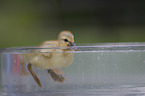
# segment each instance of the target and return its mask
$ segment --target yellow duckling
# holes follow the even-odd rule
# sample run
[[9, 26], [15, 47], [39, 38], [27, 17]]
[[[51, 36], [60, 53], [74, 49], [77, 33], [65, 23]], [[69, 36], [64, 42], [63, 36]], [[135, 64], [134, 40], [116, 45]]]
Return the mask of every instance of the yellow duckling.
[[[74, 38], [73, 34], [69, 31], [63, 31], [59, 34], [58, 39], [59, 40], [51, 41], [46, 41], [42, 43], [39, 47], [43, 49], [36, 50], [32, 50], [31, 53], [22, 54], [20, 57], [21, 61], [22, 69], [22, 75], [27, 74], [27, 72], [24, 66], [24, 63], [27, 64], [27, 67], [29, 71], [38, 85], [38, 86], [42, 88], [42, 87], [41, 83], [39, 79], [33, 70], [31, 66], [38, 69], [44, 69], [48, 70], [48, 72], [54, 81], [59, 82], [64, 82], [65, 79], [61, 74], [65, 73], [59, 69], [62, 68], [71, 64], [72, 64], [73, 60], [73, 53], [69, 53], [66, 51], [71, 51], [75, 50], [70, 48], [58, 49], [54, 49], [54, 47], [65, 47], [76, 46], [74, 42]], [[49, 49], [44, 49], [47, 48]]]

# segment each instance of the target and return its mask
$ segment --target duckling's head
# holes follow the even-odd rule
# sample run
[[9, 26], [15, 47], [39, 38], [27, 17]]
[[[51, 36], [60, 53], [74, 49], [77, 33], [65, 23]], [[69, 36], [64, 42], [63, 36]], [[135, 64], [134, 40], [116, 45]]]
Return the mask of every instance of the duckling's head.
[[74, 42], [74, 38], [73, 34], [69, 31], [64, 31], [60, 32], [60, 33], [58, 37], [59, 45], [61, 47], [65, 47], [76, 46]]

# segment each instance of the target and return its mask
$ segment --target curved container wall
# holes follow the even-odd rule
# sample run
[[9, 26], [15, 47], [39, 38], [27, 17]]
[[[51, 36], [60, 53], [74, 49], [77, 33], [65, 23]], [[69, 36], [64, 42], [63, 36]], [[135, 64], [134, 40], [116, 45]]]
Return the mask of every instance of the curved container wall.
[[78, 46], [78, 50], [72, 52], [74, 55], [74, 59], [73, 63], [69, 66], [62, 68], [64, 72], [63, 76], [67, 79], [62, 83], [58, 83], [53, 81], [50, 76], [47, 72], [47, 70], [40, 70], [33, 68], [36, 73], [40, 79], [42, 84], [43, 88], [39, 88], [36, 83], [33, 79], [31, 75], [21, 76], [21, 66], [19, 56], [24, 53], [29, 53], [30, 50], [39, 50], [39, 48], [11, 48], [1, 49], [0, 58], [0, 96], [41, 96], [45, 95], [56, 96], [85, 96], [89, 95], [94, 96], [124, 96], [128, 95], [132, 96], [141, 95], [145, 95], [145, 43], [113, 43], [107, 44], [90, 44], [82, 46]]

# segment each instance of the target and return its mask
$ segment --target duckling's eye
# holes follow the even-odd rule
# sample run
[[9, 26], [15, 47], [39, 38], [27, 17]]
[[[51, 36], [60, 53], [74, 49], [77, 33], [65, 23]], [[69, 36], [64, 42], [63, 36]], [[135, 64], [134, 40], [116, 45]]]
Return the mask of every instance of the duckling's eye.
[[68, 42], [68, 39], [64, 39], [65, 42]]

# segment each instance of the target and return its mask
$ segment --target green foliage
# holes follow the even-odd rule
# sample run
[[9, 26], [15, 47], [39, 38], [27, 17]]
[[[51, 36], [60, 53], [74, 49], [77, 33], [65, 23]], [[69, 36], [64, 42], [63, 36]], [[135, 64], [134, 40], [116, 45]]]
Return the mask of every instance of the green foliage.
[[[77, 5], [78, 6], [69, 5], [70, 3], [65, 1], [57, 0], [51, 1], [47, 1], [41, 0], [43, 1], [33, 0], [16, 0], [10, 1], [2, 0], [4, 1], [0, 1], [0, 13], [1, 11], [0, 20], [0, 48], [8, 47], [25, 46], [30, 46], [37, 45], [41, 42], [46, 40], [50, 40], [57, 39], [57, 36], [61, 30], [70, 30], [75, 35], [75, 39], [76, 43], [92, 43], [113, 42], [144, 42], [145, 40], [144, 36], [145, 34], [145, 30], [144, 26], [137, 24], [132, 26], [130, 22], [129, 24], [131, 25], [119, 24], [120, 19], [127, 15], [119, 14], [123, 17], [121, 17], [118, 15], [117, 19], [110, 19], [114, 17], [109, 17], [110, 15], [115, 13], [103, 13], [108, 9], [105, 7], [90, 7], [96, 5], [90, 5], [86, 6], [87, 4], [88, 3], [84, 3], [82, 6], [76, 3], [72, 3]], [[125, 12], [126, 12], [126, 9], [121, 9]], [[101, 19], [103, 17], [101, 16], [106, 16], [105, 18]], [[139, 14], [144, 16], [144, 13]], [[124, 19], [124, 22], [129, 22]], [[131, 19], [131, 17], [133, 15], [129, 15]], [[68, 6], [73, 6], [72, 8]], [[109, 9], [112, 10], [116, 10], [114, 9]], [[102, 23], [105, 21], [105, 24]], [[116, 22], [113, 21], [116, 20]], [[107, 18], [109, 19], [104, 19]]]

